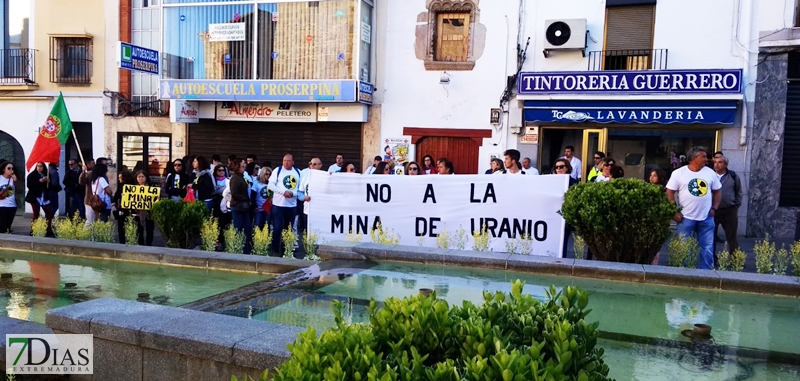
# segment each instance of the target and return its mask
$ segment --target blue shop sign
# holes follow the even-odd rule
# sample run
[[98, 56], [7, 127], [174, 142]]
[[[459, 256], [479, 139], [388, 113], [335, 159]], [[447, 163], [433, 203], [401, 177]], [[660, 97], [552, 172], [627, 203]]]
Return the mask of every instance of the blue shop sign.
[[738, 105], [736, 100], [720, 101], [713, 101], [524, 101], [524, 118], [526, 122], [548, 122], [571, 123], [581, 122], [602, 123], [637, 123], [646, 124], [650, 123], [661, 124], [734, 124]]
[[153, 74], [159, 75], [159, 52], [155, 50], [145, 48], [129, 44], [124, 42], [120, 42], [118, 47], [119, 61], [119, 68], [129, 70]]
[[184, 80], [160, 79], [159, 98], [165, 100], [173, 99], [211, 101], [243, 101], [276, 102], [356, 102], [357, 81], [351, 80]]
[[567, 94], [724, 94], [741, 94], [742, 69], [721, 69], [714, 70], [622, 71], [560, 72], [538, 72], [520, 73], [518, 85], [518, 95]]
[[372, 105], [373, 101], [373, 95], [374, 87], [372, 84], [364, 82], [359, 82], [358, 95], [359, 102], [369, 105]]

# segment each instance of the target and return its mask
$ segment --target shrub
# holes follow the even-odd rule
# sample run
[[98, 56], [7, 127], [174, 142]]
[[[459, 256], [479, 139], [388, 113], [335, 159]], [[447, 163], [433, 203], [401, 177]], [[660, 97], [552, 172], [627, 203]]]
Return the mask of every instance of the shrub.
[[757, 272], [761, 274], [768, 274], [772, 272], [773, 268], [773, 258], [776, 252], [776, 248], [775, 243], [769, 241], [769, 236], [767, 235], [764, 240], [762, 240], [755, 245], [753, 251], [755, 255], [756, 267]]
[[281, 239], [284, 247], [284, 251], [283, 256], [286, 258], [294, 258], [293, 254], [294, 250], [294, 247], [297, 242], [297, 235], [295, 234], [291, 223], [288, 228], [284, 230], [281, 234]]
[[451, 244], [450, 233], [446, 230], [443, 229], [437, 236], [436, 239], [436, 244], [437, 248], [444, 249], [449, 249]]
[[244, 234], [233, 226], [231, 223], [224, 232], [225, 244], [225, 252], [230, 253], [238, 254], [242, 254], [244, 250], [245, 243], [245, 239]]
[[467, 240], [467, 233], [461, 226], [456, 232], [455, 236], [453, 238], [453, 246], [458, 250], [464, 250], [466, 246]]
[[472, 233], [473, 237], [473, 245], [472, 249], [475, 251], [484, 252], [489, 251], [489, 248], [491, 236], [488, 230], [486, 223], [484, 223], [480, 230], [477, 230]]
[[791, 245], [790, 250], [793, 268], [791, 273], [795, 276], [800, 276], [800, 241], [796, 241]]
[[167, 199], [163, 199], [154, 203], [150, 211], [150, 215], [156, 225], [161, 233], [167, 246], [173, 248], [185, 248], [190, 249], [195, 247], [200, 237], [200, 232], [203, 222], [208, 216], [207, 206], [203, 202], [199, 201], [189, 203]]
[[681, 267], [696, 268], [700, 250], [698, 241], [693, 235], [689, 236], [674, 234], [670, 240], [668, 246], [669, 266], [676, 267]]
[[255, 227], [253, 231], [252, 244], [252, 253], [256, 255], [265, 256], [269, 254], [272, 237], [272, 233], [269, 228], [270, 227], [266, 225], [262, 228]]
[[312, 260], [320, 260], [320, 258], [316, 255], [318, 246], [319, 236], [319, 231], [307, 231], [305, 236], [301, 238], [303, 238], [303, 244], [306, 255], [305, 259]]
[[731, 258], [732, 256], [730, 252], [726, 243], [721, 251], [717, 255], [718, 262], [718, 266], [719, 270], [729, 271], [731, 267]]
[[91, 224], [91, 229], [94, 242], [115, 243], [115, 226], [113, 222], [109, 221], [105, 222], [98, 220]]
[[53, 230], [57, 238], [61, 239], [74, 240], [78, 239], [79, 232], [84, 228], [85, 220], [80, 218], [79, 214], [75, 213], [72, 218], [58, 219], [53, 219]]
[[370, 230], [370, 236], [373, 243], [385, 244], [392, 245], [399, 245], [400, 241], [400, 235], [394, 233], [394, 230], [388, 231], [384, 230], [381, 223], [378, 223], [376, 227]]
[[522, 292], [523, 284], [517, 279], [510, 294], [484, 292], [484, 303], [479, 307], [467, 301], [461, 306], [450, 306], [433, 293], [429, 296], [418, 295], [402, 299], [388, 298], [381, 309], [373, 299], [368, 308], [369, 324], [348, 325], [343, 315], [344, 305], [339, 300], [333, 303], [335, 326], [318, 336], [313, 328], [299, 335], [296, 341], [288, 346], [292, 356], [276, 370], [274, 381], [303, 380], [488, 380], [608, 380], [608, 367], [603, 361], [604, 350], [596, 347], [599, 323], [586, 323], [588, 296], [586, 291], [571, 286], [559, 291], [551, 287], [544, 302]]
[[76, 226], [75, 229], [76, 239], [83, 241], [91, 241], [93, 234], [93, 223], [88, 226], [85, 225], [85, 221], [82, 221], [81, 224]]
[[578, 259], [583, 259], [585, 253], [586, 247], [586, 243], [584, 239], [580, 235], [573, 233], [573, 242], [575, 258]]
[[201, 226], [200, 234], [201, 240], [201, 250], [206, 251], [216, 251], [217, 242], [219, 237], [219, 223], [217, 218], [213, 217], [209, 217], [204, 220]]
[[775, 253], [775, 262], [774, 266], [773, 273], [777, 275], [785, 275], [788, 268], [789, 262], [789, 254], [785, 247], [782, 245], [781, 249]]
[[32, 236], [37, 237], [45, 237], [47, 233], [47, 221], [43, 216], [36, 219], [31, 222], [31, 226]]
[[644, 264], [650, 264], [661, 247], [670, 235], [670, 221], [676, 211], [674, 204], [670, 203], [661, 188], [636, 179], [617, 179], [610, 182], [577, 184], [569, 189], [565, 195], [565, 200], [559, 212], [584, 240], [596, 259], [608, 261]]
[[351, 225], [350, 232], [346, 234], [345, 239], [346, 241], [351, 242], [361, 242], [362, 238], [362, 236], [355, 231]]
[[741, 272], [744, 270], [747, 256], [746, 252], [739, 248], [737, 248], [731, 255], [731, 271]]
[[125, 219], [124, 228], [125, 239], [127, 245], [138, 245], [138, 224], [134, 216], [129, 216]]

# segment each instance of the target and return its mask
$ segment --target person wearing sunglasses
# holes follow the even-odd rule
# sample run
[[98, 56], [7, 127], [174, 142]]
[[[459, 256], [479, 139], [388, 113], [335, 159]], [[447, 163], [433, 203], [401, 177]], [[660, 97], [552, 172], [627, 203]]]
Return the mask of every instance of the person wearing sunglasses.
[[603, 160], [606, 156], [602, 151], [598, 151], [594, 153], [593, 161], [594, 159], [594, 164], [587, 178], [587, 182], [595, 182], [597, 177], [602, 174], [603, 164]]
[[14, 169], [14, 164], [8, 161], [3, 161], [0, 165], [2, 172], [0, 176], [0, 234], [9, 232], [17, 210], [17, 204], [15, 192], [15, 184], [17, 180]]
[[421, 167], [417, 162], [413, 161], [407, 164], [406, 173], [404, 174], [409, 175], [420, 175], [421, 173]]
[[611, 180], [612, 176], [611, 171], [615, 166], [615, 161], [611, 158], [606, 157], [602, 161], [602, 172], [596, 177], [595, 182], [606, 182]]

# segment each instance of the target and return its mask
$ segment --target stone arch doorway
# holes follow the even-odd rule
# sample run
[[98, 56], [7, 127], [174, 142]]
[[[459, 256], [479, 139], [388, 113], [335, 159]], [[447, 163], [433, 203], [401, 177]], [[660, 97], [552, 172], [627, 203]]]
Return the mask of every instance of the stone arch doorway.
[[26, 174], [25, 167], [25, 154], [19, 142], [11, 135], [3, 131], [0, 131], [0, 161], [7, 160], [11, 161], [15, 166], [17, 180], [14, 185], [16, 191], [14, 195], [17, 202], [17, 215], [24, 215], [25, 205], [24, 199], [25, 189], [25, 178]]

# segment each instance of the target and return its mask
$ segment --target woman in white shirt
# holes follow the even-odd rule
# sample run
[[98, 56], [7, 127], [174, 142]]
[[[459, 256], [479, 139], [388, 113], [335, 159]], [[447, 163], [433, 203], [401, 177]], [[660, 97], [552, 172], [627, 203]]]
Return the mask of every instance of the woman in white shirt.
[[17, 179], [14, 172], [14, 164], [8, 161], [3, 161], [0, 165], [0, 170], [3, 174], [0, 174], [0, 234], [9, 232], [17, 210], [17, 206], [15, 186]]
[[612, 177], [611, 174], [611, 170], [615, 165], [615, 160], [607, 157], [603, 159], [602, 173], [597, 176], [595, 182], [605, 182], [610, 181]]
[[96, 164], [90, 176], [91, 181], [91, 196], [96, 195], [106, 204], [106, 208], [101, 211], [96, 211], [90, 207], [86, 209], [87, 218], [86, 225], [87, 226], [99, 219], [101, 221], [108, 222], [111, 210], [111, 199], [112, 191], [109, 185], [107, 177], [108, 167], [104, 164]]

